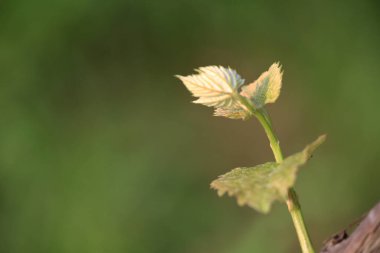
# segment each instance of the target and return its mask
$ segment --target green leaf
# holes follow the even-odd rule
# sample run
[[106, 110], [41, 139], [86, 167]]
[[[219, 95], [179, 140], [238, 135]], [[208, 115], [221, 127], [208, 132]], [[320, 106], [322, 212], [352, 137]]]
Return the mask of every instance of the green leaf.
[[221, 66], [209, 66], [207, 67], [202, 67], [196, 70], [198, 74], [186, 76], [177, 75], [177, 76], [194, 96], [199, 98], [193, 102], [198, 103], [208, 106], [221, 107], [230, 107], [237, 104], [235, 97], [241, 85], [243, 85], [244, 81], [236, 71], [230, 68], [226, 68]]
[[247, 167], [237, 168], [219, 177], [211, 183], [211, 187], [217, 190], [220, 197], [226, 192], [230, 196], [235, 196], [239, 205], [247, 205], [261, 212], [266, 213], [270, 210], [272, 203], [276, 200], [284, 202], [287, 198], [288, 189], [292, 187], [295, 183], [297, 174], [299, 167], [306, 163], [316, 148], [325, 141], [326, 136], [322, 135], [316, 140], [304, 148], [304, 150], [288, 157], [281, 163], [270, 162], [253, 167]]
[[279, 97], [282, 84], [282, 75], [283, 73], [279, 64], [280, 63], [273, 63], [267, 72], [262, 73], [258, 79], [252, 83], [242, 87], [241, 95], [245, 96], [251, 100], [256, 108], [262, 108], [265, 104], [270, 103], [274, 103], [277, 99]]

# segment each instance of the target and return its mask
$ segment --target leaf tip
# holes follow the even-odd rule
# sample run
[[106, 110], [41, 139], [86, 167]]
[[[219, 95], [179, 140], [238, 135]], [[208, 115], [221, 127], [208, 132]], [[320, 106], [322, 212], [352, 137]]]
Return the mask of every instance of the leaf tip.
[[322, 144], [326, 141], [327, 137], [327, 134], [323, 134], [319, 136], [313, 143], [314, 145], [318, 146]]
[[217, 191], [217, 195], [220, 197], [224, 195], [226, 191], [226, 189], [225, 189], [218, 184], [218, 179], [215, 180], [210, 183], [210, 188], [213, 189]]
[[283, 72], [281, 63], [278, 61], [276, 62], [275, 62], [271, 65], [270, 70], [272, 68], [273, 69], [277, 69], [281, 72]]
[[189, 91], [189, 87], [188, 87], [190, 79], [188, 78], [192, 76], [191, 75], [189, 76], [184, 76], [180, 75], [176, 74], [178, 75], [174, 75], [174, 77], [179, 79], [183, 84], [184, 86], [185, 84], [185, 86]]

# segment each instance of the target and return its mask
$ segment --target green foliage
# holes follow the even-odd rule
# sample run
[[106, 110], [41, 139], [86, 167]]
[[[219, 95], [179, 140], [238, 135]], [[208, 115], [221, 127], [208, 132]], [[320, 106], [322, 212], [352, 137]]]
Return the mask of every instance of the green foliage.
[[274, 103], [280, 95], [282, 83], [282, 71], [279, 63], [275, 63], [254, 82], [241, 88], [244, 82], [234, 69], [212, 66], [200, 68], [197, 75], [183, 76], [177, 76], [194, 96], [200, 98], [194, 103], [199, 103], [216, 108], [214, 115], [235, 119], [247, 119], [252, 116], [256, 117], [264, 128], [270, 143], [276, 162], [271, 162], [253, 167], [237, 168], [213, 181], [210, 186], [217, 190], [220, 196], [227, 192], [231, 196], [235, 196], [239, 205], [247, 205], [263, 213], [268, 213], [274, 200], [286, 202], [294, 223], [300, 244], [303, 253], [315, 253], [305, 226], [296, 193], [293, 188], [299, 167], [306, 163], [315, 149], [325, 140], [325, 136], [321, 136], [302, 151], [284, 159], [278, 139], [272, 127], [271, 120], [264, 107], [268, 103]]
[[[220, 174], [240, 165], [255, 165], [272, 159], [262, 160], [258, 154], [269, 154], [257, 124], [212, 118], [213, 109], [193, 105], [190, 114], [187, 106], [192, 99], [183, 84], [171, 74], [191, 74], [193, 67], [215, 64], [229, 65], [245, 77], [247, 84], [252, 82], [276, 60], [280, 59], [287, 77], [283, 81], [289, 98], [281, 101], [273, 122], [281, 132], [282, 144], [291, 143], [293, 133], [306, 144], [313, 131], [323, 128], [333, 136], [329, 155], [316, 154], [312, 171], [302, 171], [302, 181], [297, 181], [309, 221], [313, 226], [313, 236], [316, 243], [324, 240], [327, 235], [369, 208], [380, 197], [379, 186], [380, 120], [378, 116], [380, 86], [378, 82], [380, 31], [379, 1], [370, 0], [358, 1], [170, 1], [99, 1], [77, 0], [58, 1], [0, 0], [1, 20], [1, 45], [0, 106], [2, 120], [0, 125], [1, 211], [1, 253], [58, 253], [89, 252], [188, 253], [298, 253], [284, 208], [276, 208], [269, 216], [259, 217], [233, 207], [230, 199], [208, 195], [208, 182], [218, 166]], [[286, 116], [287, 109], [295, 110], [293, 116]], [[305, 126], [289, 130], [300, 122]], [[261, 146], [251, 143], [262, 139]], [[221, 136], [226, 136], [225, 141], [215, 140]], [[253, 128], [249, 134], [240, 131]], [[207, 109], [210, 117], [204, 118]], [[308, 108], [298, 108], [306, 103]]]
[[221, 176], [211, 183], [211, 187], [217, 190], [219, 197], [226, 193], [231, 196], [235, 196], [239, 205], [247, 205], [261, 212], [265, 213], [269, 212], [272, 202], [276, 200], [285, 201], [287, 198], [288, 189], [292, 187], [295, 183], [298, 170], [302, 165], [306, 163], [316, 148], [324, 142], [326, 136], [322, 135], [316, 140], [304, 148], [304, 150], [288, 157], [282, 163], [270, 162], [253, 167], [247, 167], [237, 168]]

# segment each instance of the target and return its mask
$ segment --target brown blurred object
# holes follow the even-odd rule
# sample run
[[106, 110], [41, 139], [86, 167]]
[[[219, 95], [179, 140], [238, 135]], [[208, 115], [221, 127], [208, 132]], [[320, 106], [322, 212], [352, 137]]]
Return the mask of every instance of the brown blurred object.
[[335, 235], [325, 243], [321, 253], [380, 253], [380, 203], [378, 203], [362, 220], [358, 227], [348, 236], [346, 231], [341, 232]]

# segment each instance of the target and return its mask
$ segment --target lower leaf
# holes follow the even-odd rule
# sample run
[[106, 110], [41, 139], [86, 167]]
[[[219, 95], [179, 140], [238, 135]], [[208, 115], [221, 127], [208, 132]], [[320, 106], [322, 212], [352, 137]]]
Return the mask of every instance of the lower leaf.
[[217, 190], [220, 197], [226, 192], [230, 196], [236, 197], [239, 205], [247, 205], [261, 212], [266, 213], [270, 210], [272, 203], [276, 200], [283, 202], [286, 201], [288, 191], [295, 183], [298, 170], [302, 165], [306, 163], [316, 148], [324, 142], [327, 136], [323, 135], [313, 142], [304, 148], [304, 150], [288, 157], [281, 163], [270, 162], [253, 167], [247, 167], [237, 168], [219, 177], [211, 183], [211, 187]]

